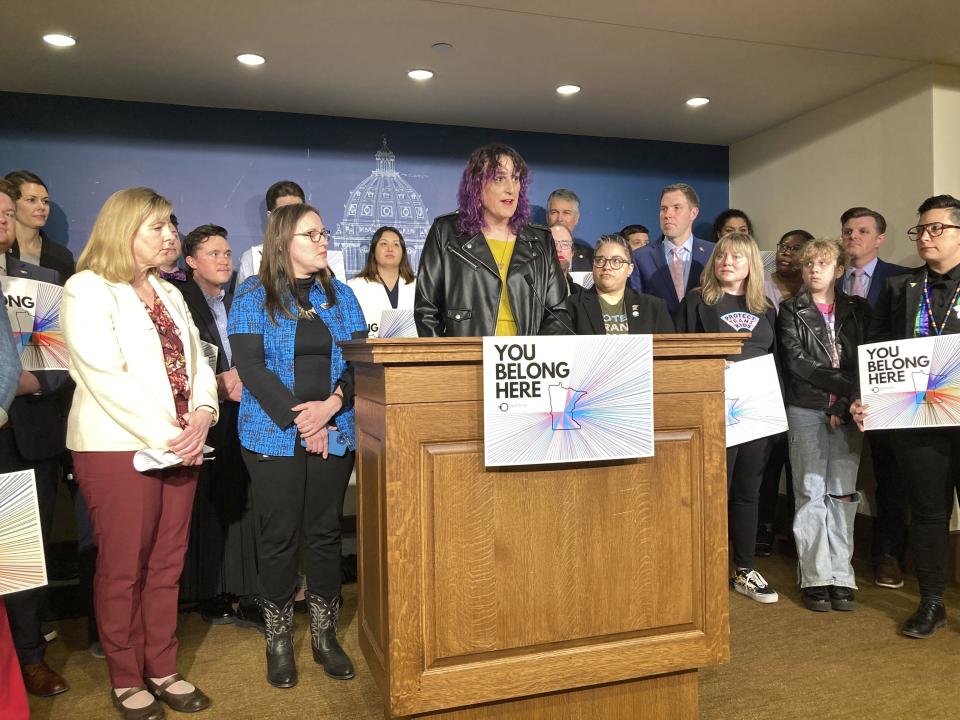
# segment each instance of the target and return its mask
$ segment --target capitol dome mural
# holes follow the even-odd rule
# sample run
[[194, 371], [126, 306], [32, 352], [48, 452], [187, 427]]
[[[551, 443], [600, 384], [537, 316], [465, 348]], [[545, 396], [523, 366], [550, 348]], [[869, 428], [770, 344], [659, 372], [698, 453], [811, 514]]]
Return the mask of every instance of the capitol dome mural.
[[396, 156], [389, 150], [385, 138], [382, 147], [375, 155], [376, 165], [372, 173], [351, 191], [344, 205], [343, 219], [338, 223], [334, 237], [336, 247], [343, 252], [347, 277], [352, 277], [361, 270], [366, 261], [371, 237], [377, 228], [386, 225], [396, 227], [403, 234], [411, 264], [416, 269], [431, 221], [421, 194], [400, 175], [395, 166]]

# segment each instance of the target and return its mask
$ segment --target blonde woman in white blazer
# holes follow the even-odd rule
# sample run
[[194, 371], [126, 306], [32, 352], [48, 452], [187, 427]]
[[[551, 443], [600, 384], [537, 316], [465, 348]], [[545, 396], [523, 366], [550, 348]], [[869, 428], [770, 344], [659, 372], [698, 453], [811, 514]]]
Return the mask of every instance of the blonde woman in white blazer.
[[[208, 429], [215, 422], [219, 406], [214, 372], [203, 356], [198, 333], [179, 290], [157, 277], [156, 270], [165, 249], [175, 242], [170, 203], [150, 189], [136, 188], [116, 192], [105, 202], [77, 264], [77, 273], [65, 284], [60, 318], [71, 362], [70, 373], [77, 386], [68, 420], [67, 443], [73, 454], [76, 479], [90, 511], [99, 552], [94, 588], [96, 615], [112, 683], [111, 701], [123, 717], [154, 720], [165, 716], [158, 699], [177, 710], [189, 712], [205, 709], [211, 701], [176, 672], [177, 601], [196, 483]], [[136, 452], [151, 449], [172, 465], [140, 473], [133, 465]]]
[[366, 263], [361, 272], [347, 283], [357, 297], [367, 322], [369, 337], [377, 337], [383, 310], [393, 309], [414, 309], [416, 276], [410, 264], [404, 238], [398, 229], [386, 226], [379, 228], [373, 235]]

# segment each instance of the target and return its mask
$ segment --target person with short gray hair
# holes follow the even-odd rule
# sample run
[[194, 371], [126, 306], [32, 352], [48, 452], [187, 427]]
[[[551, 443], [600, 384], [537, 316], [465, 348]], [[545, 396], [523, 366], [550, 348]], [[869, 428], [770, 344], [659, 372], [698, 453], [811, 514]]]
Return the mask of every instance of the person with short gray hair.
[[574, 235], [574, 231], [580, 219], [580, 198], [574, 191], [564, 188], [558, 188], [550, 193], [547, 202], [547, 225], [552, 226], [559, 223], [568, 229], [574, 238], [573, 250], [569, 270], [577, 272], [588, 271], [592, 268], [593, 251], [588, 245], [577, 241]]

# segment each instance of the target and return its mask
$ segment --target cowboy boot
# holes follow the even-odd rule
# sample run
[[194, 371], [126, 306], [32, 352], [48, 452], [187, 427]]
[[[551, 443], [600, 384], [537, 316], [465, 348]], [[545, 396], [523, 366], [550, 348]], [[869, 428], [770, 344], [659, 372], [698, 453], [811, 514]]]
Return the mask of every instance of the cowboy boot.
[[306, 595], [311, 621], [311, 641], [314, 661], [323, 666], [325, 673], [332, 678], [346, 680], [354, 677], [354, 667], [338, 641], [336, 634], [338, 617], [342, 602], [339, 595], [329, 600], [307, 591]]
[[289, 688], [295, 686], [299, 680], [295, 660], [293, 637], [293, 602], [292, 598], [281, 608], [262, 597], [260, 601], [266, 628], [267, 679], [270, 684], [280, 688]]

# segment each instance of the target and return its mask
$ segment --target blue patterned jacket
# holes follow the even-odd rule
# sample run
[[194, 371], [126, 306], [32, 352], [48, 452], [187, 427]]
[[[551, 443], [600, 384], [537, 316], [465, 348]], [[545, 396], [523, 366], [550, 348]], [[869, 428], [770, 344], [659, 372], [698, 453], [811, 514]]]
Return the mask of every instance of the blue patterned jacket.
[[[236, 291], [228, 319], [228, 334], [255, 333], [263, 337], [265, 366], [293, 393], [295, 377], [294, 348], [298, 320], [280, 314], [275, 325], [264, 310], [265, 292], [258, 276], [253, 276], [244, 281]], [[325, 307], [326, 297], [319, 282], [315, 282], [310, 292], [310, 300], [319, 317], [327, 326], [333, 339], [331, 358], [331, 393], [347, 366], [337, 342], [351, 339], [356, 332], [366, 335], [367, 325], [361, 309], [352, 289], [334, 278], [333, 282], [338, 304], [329, 308]], [[264, 411], [252, 393], [245, 386], [242, 391], [238, 423], [241, 444], [250, 451], [270, 456], [294, 456], [297, 430], [295, 423], [280, 429]], [[355, 448], [355, 414], [352, 407], [347, 410], [342, 410], [334, 416], [333, 422], [346, 439], [351, 450]], [[291, 297], [288, 309], [296, 316], [295, 302]]]

